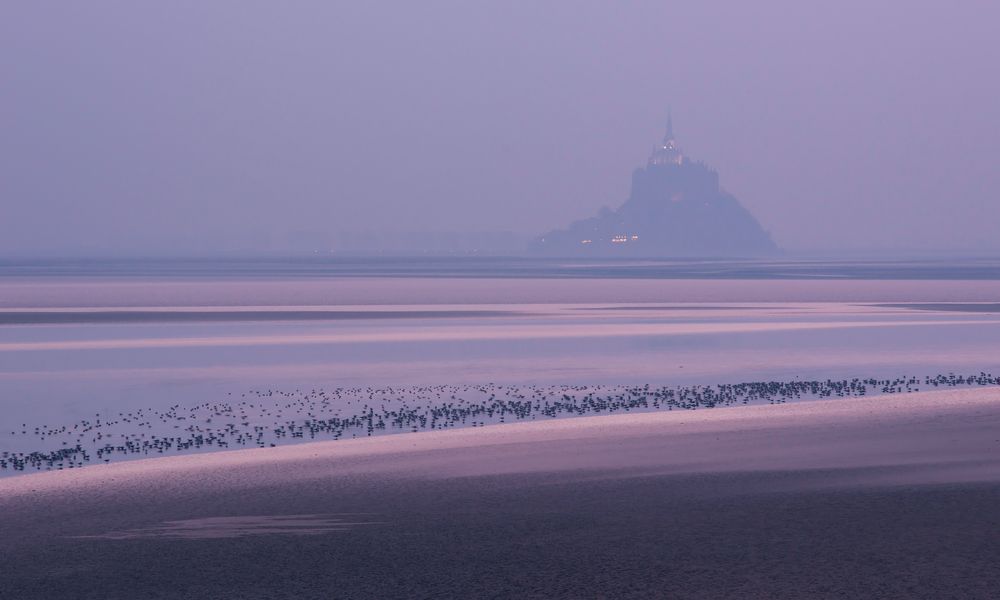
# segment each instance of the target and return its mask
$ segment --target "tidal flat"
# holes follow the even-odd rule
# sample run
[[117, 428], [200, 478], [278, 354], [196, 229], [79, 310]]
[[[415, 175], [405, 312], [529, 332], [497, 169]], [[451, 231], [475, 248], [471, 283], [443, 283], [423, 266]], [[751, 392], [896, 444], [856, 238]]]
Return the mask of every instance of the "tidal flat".
[[517, 277], [517, 268], [469, 273], [461, 263], [417, 276], [345, 266], [341, 273], [255, 271], [218, 277], [186, 267], [163, 273], [16, 270], [0, 280], [0, 552], [4, 557], [0, 597], [164, 598], [475, 597], [843, 597], [987, 597], [998, 585], [997, 513], [1000, 412], [1000, 315], [994, 309], [1000, 286], [986, 270], [969, 280], [934, 277], [944, 266], [900, 268], [901, 278], [876, 279], [845, 267], [788, 265], [631, 265], [643, 277], [611, 277], [579, 265]]

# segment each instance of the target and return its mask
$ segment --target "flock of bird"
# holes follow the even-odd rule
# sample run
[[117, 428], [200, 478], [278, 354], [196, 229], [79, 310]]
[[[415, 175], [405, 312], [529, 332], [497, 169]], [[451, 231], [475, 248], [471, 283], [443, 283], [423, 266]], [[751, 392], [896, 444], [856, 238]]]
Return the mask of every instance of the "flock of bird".
[[1000, 377], [983, 372], [969, 375], [943, 375], [881, 379], [765, 381], [715, 385], [674, 387], [594, 385], [519, 386], [498, 384], [396, 388], [350, 388], [298, 390], [252, 390], [220, 402], [184, 407], [175, 405], [163, 410], [148, 408], [111, 416], [98, 414], [68, 425], [43, 425], [0, 431], [18, 447], [57, 447], [45, 450], [0, 452], [0, 473], [66, 469], [115, 460], [218, 449], [275, 446], [282, 443], [321, 439], [339, 439], [398, 432], [434, 430], [528, 420], [634, 411], [685, 410], [742, 404], [779, 403], [807, 399], [905, 393], [929, 388], [1000, 385]]

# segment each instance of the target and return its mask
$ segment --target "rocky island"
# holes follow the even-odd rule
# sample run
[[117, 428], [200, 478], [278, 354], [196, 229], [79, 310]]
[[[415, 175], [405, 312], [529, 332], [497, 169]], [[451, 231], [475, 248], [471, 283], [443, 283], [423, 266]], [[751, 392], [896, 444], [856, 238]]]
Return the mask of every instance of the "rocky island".
[[629, 198], [616, 210], [605, 209], [595, 217], [575, 222], [567, 228], [546, 233], [531, 243], [532, 253], [551, 256], [642, 257], [734, 257], [772, 255], [779, 250], [752, 214], [732, 195], [720, 187], [718, 173], [701, 161], [693, 161], [683, 154], [675, 139], [671, 121], [668, 117], [667, 131], [662, 143], [655, 147], [645, 167], [634, 170]]

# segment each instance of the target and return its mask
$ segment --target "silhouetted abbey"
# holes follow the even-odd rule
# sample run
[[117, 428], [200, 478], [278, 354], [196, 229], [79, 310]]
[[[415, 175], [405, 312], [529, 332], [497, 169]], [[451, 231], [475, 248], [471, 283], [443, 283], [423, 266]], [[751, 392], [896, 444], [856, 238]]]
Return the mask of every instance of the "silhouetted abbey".
[[599, 216], [573, 223], [568, 229], [549, 232], [532, 242], [532, 250], [537, 253], [559, 256], [641, 256], [648, 257], [681, 256], [726, 257], [764, 255], [776, 252], [776, 246], [754, 217], [730, 194], [720, 188], [718, 174], [701, 162], [693, 162], [682, 153], [675, 140], [670, 117], [663, 143], [655, 148], [645, 167], [634, 170], [630, 196], [617, 211], [604, 210]]

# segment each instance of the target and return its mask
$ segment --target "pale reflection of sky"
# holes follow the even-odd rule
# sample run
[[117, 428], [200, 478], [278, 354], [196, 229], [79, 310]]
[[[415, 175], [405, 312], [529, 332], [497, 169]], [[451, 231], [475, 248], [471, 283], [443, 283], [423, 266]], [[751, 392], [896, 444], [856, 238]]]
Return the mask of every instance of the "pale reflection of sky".
[[[133, 408], [200, 404], [252, 389], [455, 384], [497, 382], [515, 384], [705, 384], [763, 379], [917, 375], [992, 368], [1000, 333], [1000, 315], [909, 310], [860, 304], [872, 300], [971, 300], [994, 293], [995, 282], [799, 282], [559, 281], [508, 281], [506, 289], [512, 303], [502, 303], [476, 280], [420, 282], [431, 305], [406, 304], [414, 287], [410, 280], [378, 280], [373, 292], [363, 280], [338, 280], [341, 292], [354, 303], [328, 310], [356, 310], [362, 297], [389, 299], [393, 312], [470, 309], [453, 297], [482, 295], [476, 310], [507, 310], [508, 316], [368, 319], [298, 322], [119, 323], [3, 326], [0, 330], [0, 401], [9, 422], [53, 422]], [[285, 282], [280, 293], [267, 281], [183, 284], [177, 282], [149, 287], [124, 282], [106, 289], [96, 282], [78, 281], [22, 289], [20, 299], [33, 298], [38, 306], [97, 305], [153, 306], [160, 311], [207, 304], [222, 312], [237, 290], [243, 306], [283, 307], [308, 305], [318, 291], [334, 289], [331, 282]], [[815, 299], [846, 298], [852, 303], [775, 301], [780, 297], [810, 295]], [[654, 305], [622, 304], [619, 294], [654, 302]], [[536, 303], [547, 288], [560, 303]], [[578, 303], [565, 304], [566, 294], [578, 290]], [[282, 298], [295, 298], [299, 305], [277, 305]], [[707, 300], [725, 295], [729, 302]], [[685, 307], [696, 296], [704, 301]]]
[[437, 305], [567, 303], [792, 302], [990, 302], [1000, 298], [1000, 280], [894, 280], [726, 279], [538, 279], [419, 277], [340, 277], [293, 279], [270, 278], [240, 279], [152, 279], [132, 276], [127, 278], [71, 277], [34, 278], [0, 277], [0, 308], [43, 307], [135, 307], [264, 306], [287, 307], [316, 306]]

